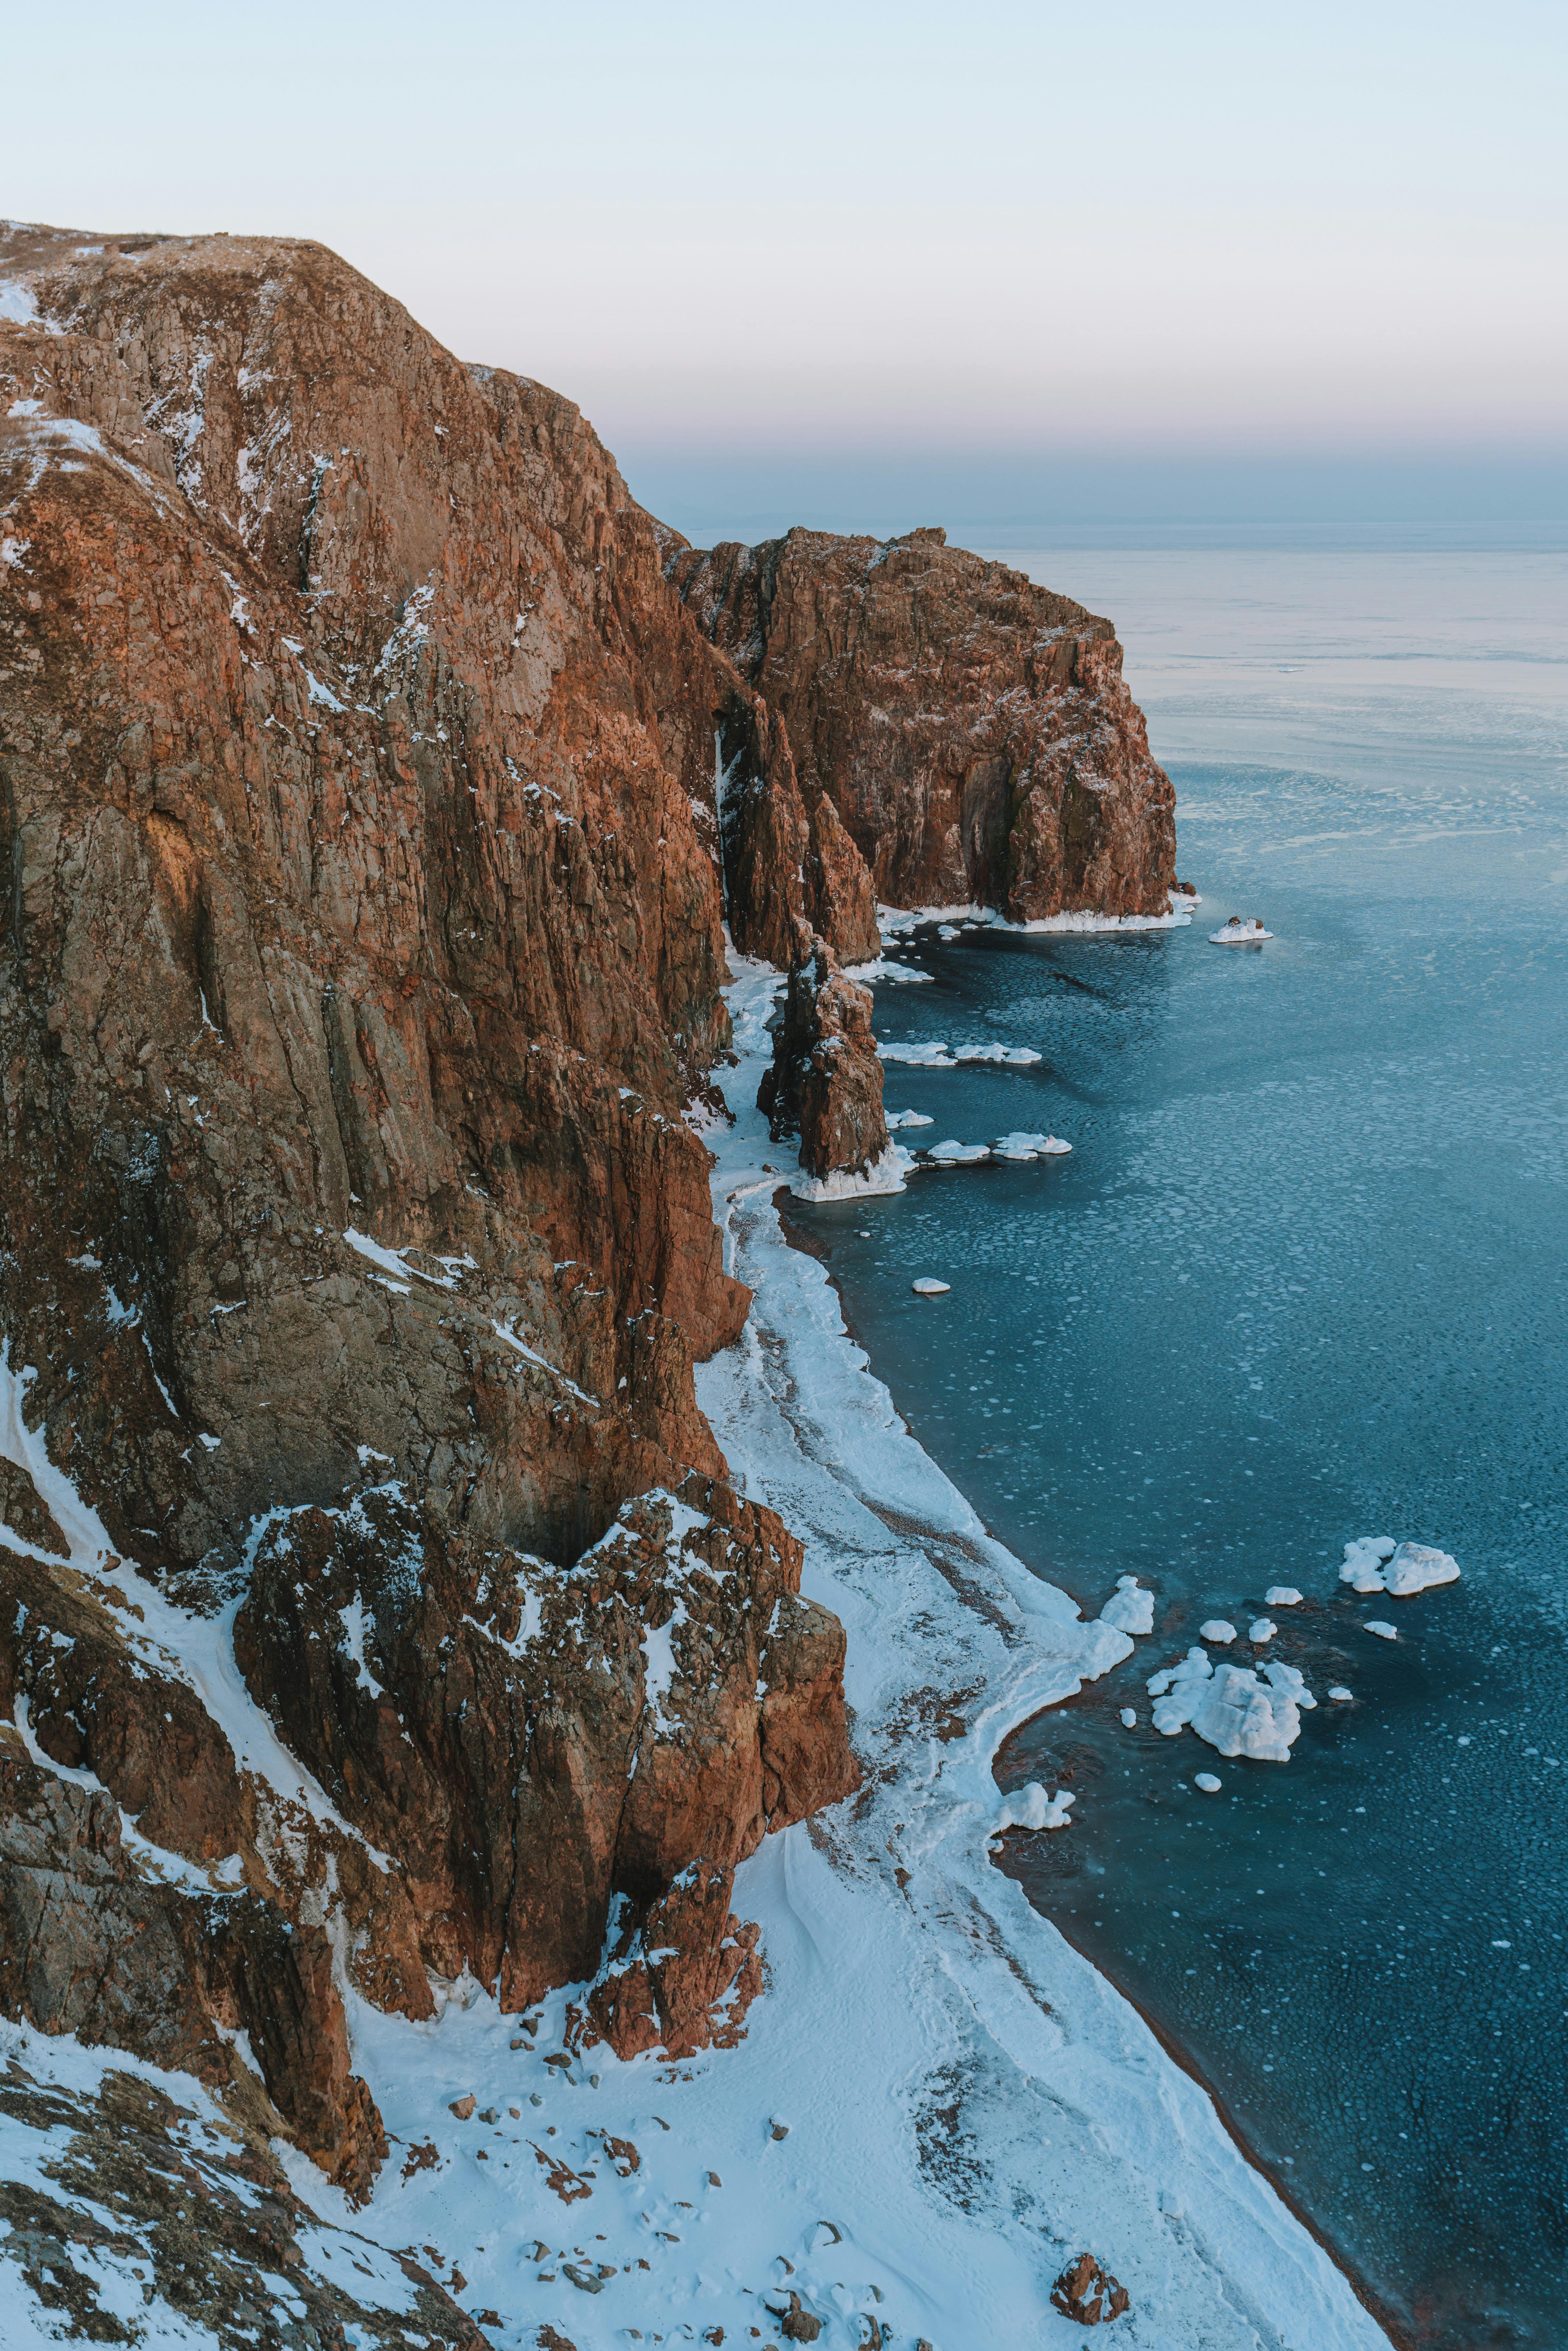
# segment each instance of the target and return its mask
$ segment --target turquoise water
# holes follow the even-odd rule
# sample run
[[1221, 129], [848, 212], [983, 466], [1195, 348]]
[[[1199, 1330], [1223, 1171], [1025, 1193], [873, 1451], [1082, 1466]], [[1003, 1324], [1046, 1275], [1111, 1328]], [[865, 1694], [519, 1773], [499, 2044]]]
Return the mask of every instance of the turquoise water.
[[[1077, 553], [1030, 568], [1117, 618], [1155, 745], [1178, 784], [1179, 869], [1205, 897], [1190, 929], [1101, 937], [924, 933], [914, 954], [935, 984], [877, 988], [880, 1036], [1033, 1045], [1039, 1069], [887, 1070], [887, 1102], [933, 1113], [925, 1142], [1051, 1127], [1075, 1144], [1069, 1159], [922, 1174], [899, 1198], [798, 1212], [828, 1255], [852, 1324], [914, 1429], [1012, 1549], [1094, 1611], [1129, 1569], [1157, 1592], [1156, 1631], [1125, 1667], [1015, 1737], [998, 1766], [1004, 1783], [1068, 1771], [1080, 1795], [1070, 1832], [1014, 1841], [1008, 1859], [1036, 1904], [1141, 2004], [1385, 2312], [1427, 2346], [1568, 2345], [1568, 1591], [1563, 1421], [1568, 1389], [1568, 773], [1562, 559]], [[1218, 1614], [1245, 1629], [1272, 1583], [1302, 1589], [1269, 1653], [1300, 1665], [1319, 1698], [1287, 1766], [1225, 1761], [1193, 1739], [1154, 1734], [1144, 1682]], [[1406, 1602], [1357, 1599], [1336, 1582], [1343, 1542], [1376, 1533], [1435, 1542], [1459, 1558], [1464, 1582]], [[1261, 951], [1218, 950], [1206, 937], [1230, 913], [1261, 914], [1277, 938]], [[934, 1303], [910, 1295], [923, 1273], [954, 1285]], [[1393, 1645], [1361, 1629], [1372, 1616], [1397, 1622]]]

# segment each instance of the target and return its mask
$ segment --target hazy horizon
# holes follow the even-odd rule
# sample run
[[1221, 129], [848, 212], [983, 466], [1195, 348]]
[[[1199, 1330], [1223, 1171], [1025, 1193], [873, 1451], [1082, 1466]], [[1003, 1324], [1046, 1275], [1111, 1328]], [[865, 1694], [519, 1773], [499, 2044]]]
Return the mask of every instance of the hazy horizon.
[[0, 191], [5, 213], [85, 228], [246, 231], [319, 238], [394, 294], [456, 353], [543, 379], [581, 404], [644, 502], [674, 521], [751, 531], [797, 519], [835, 527], [1222, 527], [1341, 530], [1559, 524], [1568, 516], [1568, 357], [1563, 148], [1568, 15], [1538, 0], [1356, 8], [1334, 0], [1301, 24], [1217, 0], [1180, 12], [1134, 0], [1111, 24], [1071, 7], [993, 0], [958, 17], [923, 0], [837, 10], [805, 0], [782, 22], [693, 4], [656, 19], [620, 0], [593, 0], [572, 14], [462, 0], [435, 24], [403, 0], [319, 12], [283, 0], [266, 33], [179, 0], [127, 16], [88, 0], [7, 29], [11, 87], [51, 100], [11, 110]]

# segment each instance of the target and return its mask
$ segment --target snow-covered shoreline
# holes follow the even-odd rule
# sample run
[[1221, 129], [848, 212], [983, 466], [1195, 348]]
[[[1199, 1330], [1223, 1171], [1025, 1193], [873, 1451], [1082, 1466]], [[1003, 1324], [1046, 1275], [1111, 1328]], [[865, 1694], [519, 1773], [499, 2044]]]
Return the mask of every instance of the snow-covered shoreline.
[[[1210, 2101], [1126, 2001], [1037, 1914], [988, 1850], [1004, 1816], [1071, 1834], [1060, 1792], [998, 1792], [991, 1762], [1009, 1731], [1131, 1652], [1133, 1636], [1027, 1573], [908, 1433], [851, 1339], [823, 1266], [786, 1241], [772, 1196], [786, 1176], [755, 1103], [779, 974], [740, 962], [731, 994], [738, 1062], [727, 1089], [737, 1122], [713, 1129], [715, 1199], [729, 1265], [757, 1293], [741, 1340], [697, 1371], [698, 1395], [740, 1486], [778, 1509], [806, 1546], [803, 1590], [838, 1613], [849, 1638], [846, 1685], [865, 1782], [856, 1798], [766, 1841], [737, 1875], [735, 1907], [760, 1924], [769, 1980], [739, 2045], [674, 2064], [571, 2047], [585, 1986], [559, 1989], [521, 2020], [470, 1978], [443, 1990], [437, 2017], [419, 2022], [370, 2007], [342, 1978], [355, 2067], [369, 2082], [392, 2144], [370, 2204], [358, 2212], [295, 2149], [275, 2143], [294, 2189], [327, 2224], [299, 2239], [306, 2269], [326, 2280], [349, 2266], [362, 2301], [401, 2310], [407, 2281], [385, 2252], [417, 2246], [501, 2351], [534, 2351], [546, 2323], [579, 2351], [608, 2351], [629, 2341], [776, 2343], [790, 2292], [822, 2323], [820, 2349], [967, 2351], [1080, 2339], [1047, 2301], [1052, 2278], [1085, 2249], [1115, 2273], [1133, 2297], [1116, 2340], [1149, 2351], [1366, 2351], [1385, 2341], [1331, 2260], [1238, 2148]], [[84, 2099], [127, 2059], [10, 2027], [0, 2045]], [[0, 2316], [7, 2344], [41, 2346], [55, 2336], [14, 2259], [0, 2260]], [[9, 2119], [0, 2128], [0, 2174], [43, 2179], [53, 2132]], [[148, 2340], [211, 2351], [212, 2335], [161, 2298], [144, 2310]], [[195, 2083], [132, 2063], [202, 2126], [214, 2109]], [[143, 2316], [131, 2239], [106, 2294]], [[236, 1685], [225, 1718], [247, 1745], [264, 1723]]]
[[[779, 1509], [806, 1543], [805, 1591], [839, 1613], [849, 1636], [846, 1686], [868, 1782], [861, 1797], [819, 1823], [771, 1839], [737, 1876], [737, 1901], [763, 1925], [775, 1994], [754, 2016], [751, 2043], [835, 2041], [789, 2068], [810, 2123], [798, 2161], [864, 2257], [899, 2274], [878, 2316], [946, 2351], [1073, 2335], [1046, 2306], [1051, 2279], [1068, 2255], [1088, 2246], [1132, 2289], [1124, 2340], [1147, 2346], [1374, 2346], [1385, 2339], [1333, 2263], [1236, 2147], [1207, 2095], [1164, 2051], [1139, 2015], [988, 1862], [986, 1841], [1000, 1808], [990, 1765], [1009, 1730], [1128, 1653], [1129, 1642], [1014, 1561], [906, 1429], [847, 1332], [822, 1264], [788, 1245], [771, 1200], [780, 1178], [755, 1102], [777, 974], [737, 962], [731, 1004], [739, 1063], [727, 1088], [736, 1127], [716, 1137], [715, 1196], [729, 1266], [757, 1294], [741, 1342], [698, 1371], [699, 1396], [739, 1483]], [[969, 2180], [972, 2210], [944, 2189], [941, 2148], [923, 2163], [922, 2100], [945, 2112], [949, 2189]]]

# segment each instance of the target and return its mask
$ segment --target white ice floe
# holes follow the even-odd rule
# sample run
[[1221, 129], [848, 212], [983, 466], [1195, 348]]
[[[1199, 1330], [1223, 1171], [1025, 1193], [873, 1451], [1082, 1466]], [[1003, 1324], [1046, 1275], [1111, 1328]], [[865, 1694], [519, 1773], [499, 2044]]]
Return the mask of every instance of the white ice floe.
[[1206, 1771], [1195, 1775], [1194, 1784], [1197, 1789], [1206, 1793], [1218, 1792], [1223, 1785], [1220, 1777]]
[[1154, 1675], [1146, 1686], [1155, 1701], [1154, 1726], [1164, 1735], [1174, 1736], [1186, 1726], [1224, 1755], [1285, 1762], [1300, 1729], [1300, 1710], [1317, 1704], [1298, 1669], [1274, 1661], [1259, 1671], [1225, 1663], [1216, 1667], [1202, 1649], [1194, 1646], [1178, 1665]]
[[885, 1151], [861, 1172], [836, 1170], [819, 1179], [802, 1171], [791, 1178], [789, 1188], [795, 1196], [813, 1202], [827, 1202], [902, 1193], [914, 1165], [912, 1155], [901, 1145], [890, 1143]]
[[1353, 1698], [1353, 1691], [1344, 1685], [1335, 1685], [1330, 1687], [1327, 1693], [1328, 1698], [1334, 1703], [1350, 1702]]
[[1009, 1047], [997, 1040], [982, 1040], [950, 1047], [943, 1040], [896, 1040], [878, 1044], [878, 1055], [884, 1063], [936, 1068], [954, 1068], [962, 1064], [981, 1063], [1022, 1067], [1039, 1064], [1044, 1057], [1039, 1050], [1026, 1047]]
[[1204, 1622], [1199, 1628], [1199, 1635], [1202, 1640], [1222, 1646], [1233, 1642], [1237, 1636], [1236, 1627], [1227, 1620], [1211, 1619]]
[[1155, 1601], [1153, 1593], [1142, 1587], [1136, 1575], [1124, 1574], [1118, 1578], [1116, 1590], [1100, 1612], [1100, 1620], [1133, 1635], [1147, 1635], [1153, 1632]]
[[1069, 1813], [1076, 1799], [1073, 1792], [1059, 1790], [1055, 1796], [1049, 1796], [1043, 1785], [1034, 1781], [1005, 1796], [991, 1826], [994, 1834], [1010, 1826], [1050, 1831], [1070, 1826]]
[[904, 1129], [928, 1126], [935, 1123], [932, 1116], [911, 1110], [885, 1114], [885, 1123], [890, 1133]]
[[991, 1146], [992, 1155], [998, 1160], [1027, 1161], [1049, 1155], [1065, 1155], [1071, 1152], [1072, 1145], [1049, 1134], [1033, 1134], [1016, 1131], [997, 1139]]
[[1363, 1629], [1373, 1635], [1390, 1641], [1398, 1639], [1397, 1627], [1385, 1620], [1368, 1620]]
[[920, 1278], [912, 1282], [912, 1290], [917, 1296], [931, 1297], [947, 1293], [951, 1288], [951, 1284], [934, 1278]]
[[1270, 1607], [1293, 1607], [1301, 1604], [1302, 1594], [1297, 1588], [1284, 1585], [1272, 1585], [1264, 1593], [1265, 1604]]
[[1129, 1729], [1135, 1727], [1137, 1720], [1136, 1711], [1131, 1708], [1124, 1708], [1120, 1712], [1119, 1719], [1124, 1728]]
[[883, 939], [903, 936], [916, 929], [936, 925], [997, 929], [1022, 935], [1082, 934], [1184, 927], [1191, 922], [1192, 910], [1203, 902], [1197, 894], [1171, 892], [1168, 913], [1152, 915], [1115, 915], [1091, 910], [1076, 910], [1020, 922], [1010, 921], [996, 910], [977, 904], [904, 909], [879, 904], [879, 926]]
[[1346, 1543], [1339, 1579], [1363, 1595], [1380, 1591], [1403, 1598], [1460, 1579], [1460, 1571], [1453, 1557], [1433, 1547], [1407, 1541], [1396, 1545], [1392, 1538], [1380, 1536], [1354, 1540]]
[[1257, 918], [1243, 918], [1233, 916], [1221, 929], [1209, 935], [1211, 943], [1230, 946], [1255, 945], [1272, 938], [1274, 935], [1267, 930]]
[[1255, 1644], [1265, 1644], [1275, 1636], [1277, 1626], [1269, 1619], [1260, 1617], [1252, 1621], [1249, 1629], [1249, 1639]]
[[879, 957], [869, 962], [845, 967], [846, 976], [864, 985], [892, 984], [935, 984], [935, 975], [914, 967], [885, 957]]
[[924, 1155], [930, 1162], [940, 1165], [973, 1165], [990, 1159], [991, 1154], [988, 1145], [964, 1144], [953, 1139], [948, 1139], [933, 1146]]

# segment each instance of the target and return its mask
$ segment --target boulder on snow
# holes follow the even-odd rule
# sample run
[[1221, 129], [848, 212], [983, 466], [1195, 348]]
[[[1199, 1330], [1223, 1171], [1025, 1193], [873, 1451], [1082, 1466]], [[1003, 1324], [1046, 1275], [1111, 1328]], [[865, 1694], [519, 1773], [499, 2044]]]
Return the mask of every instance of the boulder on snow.
[[1083, 2325], [1092, 2325], [1120, 2317], [1130, 2310], [1130, 2295], [1091, 2253], [1085, 2252], [1061, 2273], [1051, 2290], [1051, 2300], [1054, 2309]]

